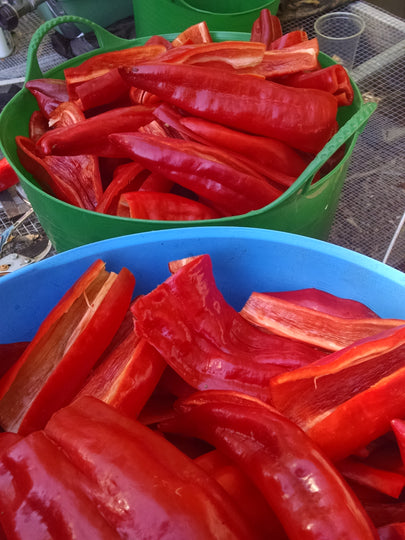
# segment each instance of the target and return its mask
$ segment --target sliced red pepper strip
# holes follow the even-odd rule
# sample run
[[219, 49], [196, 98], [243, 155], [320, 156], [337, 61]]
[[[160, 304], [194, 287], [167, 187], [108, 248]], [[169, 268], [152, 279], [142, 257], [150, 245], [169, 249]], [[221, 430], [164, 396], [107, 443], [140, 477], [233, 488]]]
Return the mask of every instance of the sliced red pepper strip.
[[0, 159], [0, 192], [5, 190], [15, 185], [20, 181], [15, 171], [8, 161], [5, 157]]
[[284, 291], [270, 292], [264, 293], [296, 304], [305, 307], [326, 313], [337, 317], [346, 318], [378, 318], [379, 316], [367, 306], [360, 302], [350, 299], [337, 296], [317, 288], [305, 288], [307, 289], [290, 290]]
[[298, 44], [308, 40], [308, 34], [303, 30], [294, 30], [284, 34], [277, 39], [271, 42], [270, 47], [271, 50], [279, 50], [289, 46]]
[[33, 140], [23, 136], [17, 136], [15, 140], [19, 159], [23, 166], [39, 183], [44, 190], [61, 200], [73, 205], [90, 210], [94, 210], [100, 200], [102, 188], [97, 158], [91, 155], [65, 156], [44, 156]]
[[330, 351], [338, 351], [361, 339], [377, 334], [387, 329], [405, 325], [405, 320], [378, 318], [344, 318], [336, 316], [296, 304], [287, 300], [264, 293], [253, 292], [249, 297], [240, 312], [244, 318], [265, 331], [299, 340]]
[[153, 191], [157, 192], [166, 193], [170, 192], [173, 187], [174, 183], [158, 173], [150, 173], [140, 187], [139, 191]]
[[334, 461], [343, 459], [390, 430], [390, 419], [405, 415], [405, 396], [403, 389], [405, 378], [405, 326], [400, 326], [354, 343], [350, 346], [329, 355], [309, 366], [274, 377], [270, 382], [270, 392], [275, 407], [302, 427]]
[[42, 432], [36, 432], [15, 443], [0, 459], [0, 521], [7, 538], [93, 538], [111, 540], [121, 538], [118, 534], [106, 521], [86, 493], [92, 491], [91, 483]]
[[29, 124], [29, 138], [35, 142], [37, 142], [42, 135], [49, 129], [48, 120], [40, 110], [34, 110], [30, 117]]
[[44, 78], [42, 79], [34, 79], [26, 82], [25, 86], [35, 98], [40, 109], [47, 119], [52, 112], [52, 111], [62, 103], [68, 101], [69, 97], [65, 80], [49, 78]]
[[368, 486], [394, 498], [398, 498], [402, 492], [405, 486], [405, 475], [389, 471], [372, 467], [353, 457], [349, 457], [339, 462], [336, 465], [338, 469], [344, 477], [362, 485]]
[[284, 84], [295, 87], [306, 88], [314, 88], [326, 91], [335, 96], [339, 106], [346, 106], [352, 104], [354, 97], [354, 92], [349, 75], [343, 66], [339, 64], [326, 67], [310, 72], [287, 75], [280, 81]]
[[101, 199], [95, 210], [98, 212], [107, 214], [116, 215], [120, 196], [126, 191], [137, 189], [142, 185], [148, 172], [138, 162], [130, 162], [118, 166], [115, 170], [111, 181], [105, 190]]
[[173, 47], [177, 47], [185, 45], [192, 43], [198, 44], [199, 43], [209, 43], [213, 41], [207, 24], [204, 20], [200, 22], [190, 26], [181, 32], [173, 39], [171, 43]]
[[53, 128], [65, 127], [69, 127], [84, 120], [85, 120], [85, 115], [76, 102], [70, 101], [63, 102], [50, 113], [48, 121], [49, 127]]
[[189, 458], [159, 434], [94, 398], [84, 396], [67, 407], [58, 411], [46, 426], [45, 433], [62, 448], [72, 463], [98, 484], [99, 490], [94, 494], [98, 499], [98, 509], [123, 538], [157, 538], [161, 536], [180, 539], [193, 538], [232, 538], [245, 540], [251, 537], [249, 526], [238, 512], [231, 499], [218, 484]]
[[89, 395], [99, 399], [126, 415], [136, 418], [153, 392], [167, 364], [158, 352], [132, 330], [120, 344], [103, 360], [89, 377], [87, 381], [76, 397], [79, 398], [84, 395]]
[[405, 522], [400, 523], [392, 523], [378, 528], [378, 532], [380, 540], [405, 540]]
[[123, 68], [121, 72], [133, 86], [146, 90], [194, 115], [257, 135], [262, 135], [282, 140], [293, 147], [305, 152], [316, 153], [322, 148], [335, 132], [337, 128], [336, 118], [337, 108], [336, 99], [327, 92], [315, 89], [294, 88], [252, 76], [198, 66], [159, 63], [141, 65], [130, 68]]
[[[236, 130], [196, 117], [187, 116], [180, 118], [180, 124], [197, 134], [211, 144], [216, 144], [220, 147], [242, 154], [246, 157], [258, 162], [269, 171], [268, 174], [269, 178], [284, 185], [284, 182], [274, 170], [275, 169], [280, 171], [286, 175], [293, 177], [291, 183], [304, 171], [309, 162], [309, 159], [305, 159], [295, 150], [284, 142], [274, 139], [252, 135]], [[160, 106], [157, 111], [161, 110]]]
[[127, 82], [124, 81], [117, 68], [115, 68], [102, 75], [83, 82], [77, 85], [75, 90], [81, 109], [87, 111], [93, 108], [112, 103], [121, 98], [127, 96], [129, 102], [129, 91], [130, 87]]
[[284, 75], [295, 74], [304, 71], [309, 71], [316, 70], [319, 65], [318, 57], [319, 53], [319, 46], [317, 37], [300, 43], [279, 49], [269, 50], [265, 52], [261, 62], [251, 68], [243, 68], [238, 71], [241, 73], [249, 73], [259, 75], [268, 78], [279, 77]]
[[67, 156], [87, 154], [93, 154], [99, 156], [109, 157], [111, 155], [115, 157], [108, 139], [109, 134], [118, 132], [135, 131], [141, 126], [153, 120], [153, 113], [154, 107], [138, 105], [128, 107], [124, 107], [110, 110], [83, 120], [73, 125], [50, 130], [38, 141], [38, 144], [45, 155], [54, 155]]
[[157, 220], [172, 221], [182, 221], [215, 219], [223, 216], [215, 210], [199, 202], [171, 193], [163, 193], [148, 191], [136, 191], [134, 192], [128, 192], [121, 195], [117, 210], [117, 215], [127, 215], [126, 207], [129, 207], [129, 217], [137, 219]]
[[155, 59], [167, 50], [163, 44], [156, 44], [154, 45], [148, 45], [132, 47], [124, 49], [100, 53], [85, 60], [78, 66], [70, 67], [64, 69], [64, 75], [70, 98], [71, 99], [76, 99], [75, 88], [77, 84], [102, 75], [113, 69], [124, 66], [130, 66]]
[[246, 166], [231, 155], [213, 147], [192, 141], [187, 141], [138, 133], [115, 133], [110, 136], [110, 142], [117, 154], [130, 158], [141, 163], [144, 167], [165, 177], [192, 191], [212, 204], [217, 210], [226, 215], [242, 214], [263, 207], [276, 199], [279, 194], [279, 190], [270, 185], [264, 177], [259, 177], [255, 172], [251, 174], [246, 171]]
[[282, 28], [280, 19], [276, 15], [272, 15], [269, 9], [265, 8], [260, 11], [260, 15], [253, 23], [251, 31], [250, 40], [254, 42], [261, 42], [265, 44], [266, 48], [270, 48], [272, 42], [282, 36]]
[[227, 303], [215, 284], [210, 256], [204, 255], [193, 259], [151, 292], [139, 299], [131, 308], [135, 318], [135, 329], [143, 336], [160, 352], [167, 362], [185, 381], [196, 389], [219, 388], [240, 390], [269, 402], [269, 379], [274, 375], [308, 363], [322, 357], [324, 353], [309, 346], [288, 339], [266, 334], [249, 324]]
[[398, 446], [403, 464], [405, 465], [405, 421], [401, 417], [391, 419], [391, 428], [395, 436]]
[[222, 41], [209, 43], [184, 45], [170, 49], [159, 58], [159, 62], [197, 64], [203, 64], [214, 61], [219, 63], [219, 65], [225, 64], [237, 69], [242, 69], [256, 66], [262, 62], [265, 51], [265, 45], [261, 43], [242, 41]]
[[236, 464], [258, 487], [282, 524], [290, 540], [333, 538], [352, 540], [378, 539], [377, 533], [360, 502], [344, 481], [330, 461], [321, 453], [316, 445], [300, 428], [269, 406], [254, 398], [235, 392], [215, 390], [200, 392], [174, 404], [179, 416], [160, 424], [162, 430], [198, 437], [212, 444]]
[[66, 293], [41, 324], [32, 341], [18, 361], [1, 379], [0, 423], [5, 430], [18, 432], [25, 434], [37, 429], [41, 429], [55, 410], [69, 402], [77, 393], [97, 360], [108, 345], [121, 323], [129, 307], [135, 281], [133, 275], [125, 268], [118, 274], [106, 271], [104, 263], [97, 259]]

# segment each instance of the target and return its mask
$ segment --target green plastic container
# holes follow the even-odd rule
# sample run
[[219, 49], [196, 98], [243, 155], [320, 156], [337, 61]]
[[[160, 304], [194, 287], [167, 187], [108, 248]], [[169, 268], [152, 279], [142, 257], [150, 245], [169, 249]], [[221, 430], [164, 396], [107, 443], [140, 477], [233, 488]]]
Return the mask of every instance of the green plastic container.
[[[375, 108], [375, 103], [364, 104], [357, 86], [353, 83], [355, 94], [352, 106], [340, 108], [338, 118], [340, 129], [287, 191], [275, 201], [263, 208], [243, 215], [200, 221], [159, 221], [124, 218], [96, 213], [67, 204], [44, 192], [35, 180], [20, 164], [16, 150], [15, 135], [28, 135], [29, 116], [37, 107], [36, 100], [27, 89], [22, 89], [5, 107], [0, 116], [0, 146], [4, 154], [19, 176], [23, 187], [43, 228], [57, 251], [61, 252], [71, 248], [108, 238], [148, 231], [184, 227], [209, 226], [240, 226], [279, 230], [326, 240], [332, 224], [351, 155], [358, 136]], [[77, 17], [67, 16], [45, 22], [33, 36], [29, 47], [27, 63], [27, 80], [45, 76], [63, 78], [63, 68], [77, 64], [86, 58], [100, 51], [114, 50], [144, 43], [145, 38], [129, 41], [115, 36], [94, 23]], [[43, 37], [56, 25], [65, 22], [84, 23], [93, 28], [101, 48], [68, 61], [43, 75], [38, 64], [37, 51]], [[334, 152], [346, 141], [346, 152], [340, 163], [327, 175], [311, 186], [313, 176]], [[248, 35], [241, 33], [213, 32], [213, 38], [219, 41], [248, 39]], [[330, 65], [334, 62], [328, 57], [321, 55], [320, 60], [322, 65]], [[172, 39], [176, 34], [165, 36]]]
[[268, 8], [273, 15], [277, 13], [280, 0], [273, 0], [269, 3], [262, 0], [151, 0], [145, 1], [133, 0], [133, 8], [136, 33], [137, 37], [181, 31], [187, 27], [202, 21], [206, 22], [210, 30], [250, 32], [253, 24], [260, 14], [261, 9]]

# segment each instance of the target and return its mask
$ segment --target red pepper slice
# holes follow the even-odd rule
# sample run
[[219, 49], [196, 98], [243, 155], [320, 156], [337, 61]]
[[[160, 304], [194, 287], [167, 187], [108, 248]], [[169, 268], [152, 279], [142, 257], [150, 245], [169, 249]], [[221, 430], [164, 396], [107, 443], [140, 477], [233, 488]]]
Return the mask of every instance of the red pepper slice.
[[347, 298], [340, 297], [323, 290], [315, 288], [307, 288], [303, 289], [271, 292], [264, 293], [278, 298], [291, 302], [300, 306], [312, 309], [338, 317], [345, 318], [378, 318], [378, 315], [363, 303]]
[[256, 173], [250, 174], [244, 164], [226, 152], [192, 141], [187, 141], [138, 133], [117, 133], [110, 135], [110, 142], [117, 154], [137, 161], [152, 172], [156, 172], [190, 190], [206, 200], [221, 213], [229, 215], [242, 214], [262, 207], [273, 201], [279, 194], [279, 190], [270, 185], [264, 177], [259, 177]]
[[380, 540], [405, 540], [405, 522], [400, 523], [392, 523], [378, 528], [378, 532]]
[[390, 430], [390, 420], [405, 415], [405, 396], [403, 389], [405, 378], [405, 326], [400, 326], [354, 343], [350, 346], [329, 355], [309, 366], [274, 377], [270, 382], [270, 392], [275, 407], [302, 427], [333, 460], [340, 460], [354, 453]]
[[87, 494], [92, 491], [92, 484], [42, 432], [35, 432], [11, 446], [0, 458], [0, 522], [8, 539], [15, 538], [91, 538], [110, 540], [121, 538], [117, 532], [107, 523]]
[[123, 538], [157, 538], [161, 536], [179, 539], [233, 538], [246, 540], [251, 537], [249, 526], [238, 512], [231, 499], [212, 478], [183, 453], [157, 433], [90, 396], [85, 396], [55, 414], [45, 428], [46, 435], [63, 448], [70, 461], [97, 484], [99, 488], [94, 494], [99, 510]]
[[317, 38], [315, 38], [279, 49], [269, 50], [264, 53], [262, 61], [256, 65], [250, 68], [243, 68], [238, 71], [241, 73], [248, 73], [270, 78], [299, 73], [303, 71], [309, 71], [316, 70], [319, 66], [318, 56], [319, 54], [319, 46]]
[[254, 22], [252, 26], [250, 40], [254, 42], [261, 42], [265, 44], [266, 48], [270, 48], [272, 41], [279, 39], [282, 35], [282, 28], [280, 19], [276, 15], [272, 15], [269, 9], [265, 8], [260, 11], [260, 15]]
[[0, 344], [0, 377], [4, 375], [12, 365], [16, 363], [21, 356], [25, 350], [29, 343], [25, 341], [23, 342], [19, 342]]
[[174, 403], [179, 415], [159, 425], [162, 430], [200, 438], [215, 446], [237, 465], [258, 487], [282, 524], [290, 540], [333, 538], [352, 540], [378, 539], [377, 533], [360, 502], [344, 481], [330, 461], [321, 453], [316, 445], [300, 428], [269, 406], [257, 399], [235, 392], [212, 390], [197, 393], [190, 397]]
[[335, 132], [337, 128], [336, 118], [337, 108], [336, 99], [327, 92], [315, 89], [294, 88], [252, 76], [198, 66], [159, 63], [141, 65], [130, 68], [123, 68], [121, 72], [131, 85], [153, 93], [163, 100], [181, 108], [191, 114], [250, 133], [279, 139], [302, 151], [316, 154], [322, 148]]
[[46, 118], [48, 118], [52, 111], [62, 103], [68, 101], [69, 97], [65, 80], [49, 78], [44, 78], [42, 79], [34, 79], [26, 82], [25, 86], [35, 98], [40, 109]]
[[30, 344], [18, 361], [0, 380], [1, 395], [0, 406], [0, 423], [5, 430], [18, 432], [25, 434], [37, 429], [41, 429], [55, 410], [69, 402], [78, 392], [91, 369], [111, 340], [121, 323], [129, 307], [134, 285], [134, 277], [126, 268], [122, 269], [119, 274], [106, 271], [104, 263], [97, 259], [67, 292], [44, 320]]
[[368, 318], [343, 318], [302, 306], [284, 299], [265, 293], [253, 292], [247, 300], [240, 313], [247, 320], [265, 331], [279, 335], [290, 337], [330, 351], [338, 351], [356, 341], [379, 333], [387, 329], [405, 325], [405, 320], [378, 318], [374, 317]]
[[70, 126], [62, 127], [48, 131], [40, 140], [38, 144], [45, 155], [52, 155], [69, 156], [87, 154], [108, 157], [115, 157], [108, 139], [109, 134], [118, 132], [135, 131], [141, 126], [153, 120], [153, 115], [154, 107], [138, 105], [116, 108], [78, 122]]
[[59, 199], [73, 205], [93, 211], [101, 198], [102, 188], [99, 168], [97, 158], [92, 155], [64, 156], [44, 156], [33, 140], [23, 136], [17, 136], [15, 140], [19, 159], [24, 168], [32, 175], [45, 191], [52, 194]]
[[322, 357], [324, 353], [309, 346], [284, 338], [267, 334], [249, 324], [227, 303], [215, 284], [210, 256], [204, 255], [194, 258], [150, 293], [138, 299], [131, 309], [135, 318], [135, 327], [138, 333], [146, 338], [162, 355], [170, 366], [189, 384], [197, 389], [219, 388], [239, 390], [269, 401], [269, 379], [274, 375], [308, 363]]
[[129, 105], [129, 85], [123, 79], [119, 73], [118, 68], [115, 68], [102, 75], [83, 82], [77, 85], [75, 90], [80, 107], [83, 111], [109, 104], [111, 108], [116, 101], [126, 97]]
[[171, 193], [163, 193], [148, 191], [136, 191], [132, 192], [123, 193], [118, 204], [117, 215], [128, 215], [126, 208], [129, 207], [129, 217], [137, 219], [157, 220], [172, 221], [184, 221], [214, 219], [222, 217], [220, 213], [202, 203]]
[[29, 124], [29, 138], [35, 142], [37, 142], [40, 138], [49, 128], [48, 120], [40, 110], [34, 110], [30, 117]]
[[294, 30], [284, 34], [277, 39], [271, 42], [270, 47], [271, 50], [277, 50], [282, 49], [289, 46], [298, 44], [308, 40], [308, 34], [303, 30]]
[[177, 47], [185, 45], [192, 43], [209, 43], [213, 41], [207, 24], [204, 20], [200, 22], [190, 26], [181, 32], [173, 39], [171, 43], [173, 47]]
[[339, 64], [326, 67], [310, 72], [287, 75], [280, 81], [284, 84], [295, 87], [306, 88], [313, 88], [326, 91], [335, 96], [339, 106], [346, 106], [352, 104], [354, 97], [354, 92], [349, 75], [343, 66]]
[[11, 187], [15, 185], [20, 181], [15, 171], [8, 161], [5, 157], [0, 159], [0, 192], [6, 190]]

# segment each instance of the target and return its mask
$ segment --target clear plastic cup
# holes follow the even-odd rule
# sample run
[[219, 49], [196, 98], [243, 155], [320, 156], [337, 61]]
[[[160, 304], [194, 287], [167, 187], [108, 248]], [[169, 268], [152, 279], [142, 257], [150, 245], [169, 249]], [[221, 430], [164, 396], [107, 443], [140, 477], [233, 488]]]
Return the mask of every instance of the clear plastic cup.
[[321, 16], [316, 21], [314, 27], [321, 51], [329, 56], [336, 62], [343, 65], [347, 70], [351, 70], [353, 67], [356, 53], [360, 38], [365, 28], [365, 21], [359, 16], [350, 12], [332, 12]]

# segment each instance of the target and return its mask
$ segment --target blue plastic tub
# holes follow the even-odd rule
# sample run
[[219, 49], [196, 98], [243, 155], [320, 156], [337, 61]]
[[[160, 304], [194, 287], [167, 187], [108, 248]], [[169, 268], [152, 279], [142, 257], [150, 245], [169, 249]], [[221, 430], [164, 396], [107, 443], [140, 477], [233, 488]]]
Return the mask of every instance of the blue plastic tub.
[[148, 292], [169, 276], [167, 264], [170, 260], [203, 253], [211, 254], [218, 286], [226, 298], [236, 309], [240, 309], [252, 291], [283, 290], [316, 287], [337, 295], [361, 301], [384, 317], [405, 318], [405, 274], [373, 259], [323, 241], [288, 233], [261, 229], [233, 227], [202, 227], [189, 229], [185, 228], [142, 233], [105, 240], [70, 250], [24, 268], [0, 280], [0, 343], [28, 340], [32, 338], [39, 324], [48, 312], [87, 267], [97, 258], [104, 259], [108, 270], [118, 271], [124, 266], [128, 267], [136, 277], [136, 294]]

